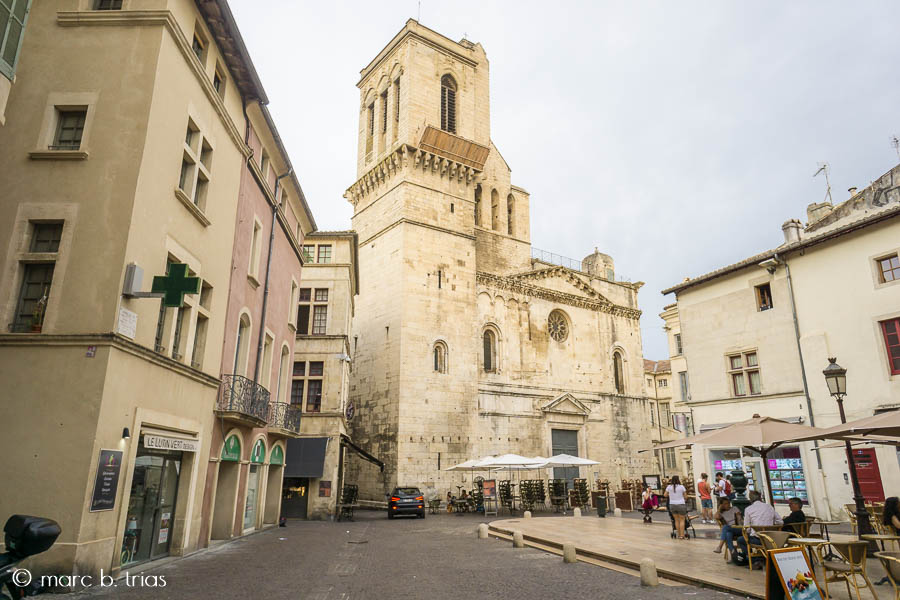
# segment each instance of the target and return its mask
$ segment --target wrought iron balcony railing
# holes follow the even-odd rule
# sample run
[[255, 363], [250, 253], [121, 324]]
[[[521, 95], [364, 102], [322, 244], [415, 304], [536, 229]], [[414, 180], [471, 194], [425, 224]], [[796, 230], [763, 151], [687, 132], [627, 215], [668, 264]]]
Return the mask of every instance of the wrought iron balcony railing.
[[222, 381], [216, 410], [241, 413], [266, 422], [269, 416], [269, 406], [270, 394], [268, 390], [262, 386], [243, 376], [232, 374], [226, 374], [221, 377]]
[[277, 428], [298, 433], [300, 432], [301, 410], [301, 405], [278, 402], [270, 402], [268, 423], [269, 427]]

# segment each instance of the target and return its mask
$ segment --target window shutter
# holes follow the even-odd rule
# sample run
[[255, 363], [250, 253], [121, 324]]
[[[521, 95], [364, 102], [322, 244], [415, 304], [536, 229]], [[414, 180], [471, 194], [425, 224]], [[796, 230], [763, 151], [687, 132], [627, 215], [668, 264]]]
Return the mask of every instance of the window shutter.
[[0, 40], [0, 73], [4, 74], [9, 80], [13, 79], [26, 23], [32, 0], [0, 0]]

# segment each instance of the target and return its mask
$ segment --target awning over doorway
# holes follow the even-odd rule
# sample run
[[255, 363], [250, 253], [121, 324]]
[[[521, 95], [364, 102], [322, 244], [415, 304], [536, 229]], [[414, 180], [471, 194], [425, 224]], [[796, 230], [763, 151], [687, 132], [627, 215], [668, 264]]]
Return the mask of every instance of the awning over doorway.
[[329, 437], [318, 437], [316, 438], [299, 438], [287, 440], [287, 451], [284, 477], [321, 478], [324, 471], [324, 458]]

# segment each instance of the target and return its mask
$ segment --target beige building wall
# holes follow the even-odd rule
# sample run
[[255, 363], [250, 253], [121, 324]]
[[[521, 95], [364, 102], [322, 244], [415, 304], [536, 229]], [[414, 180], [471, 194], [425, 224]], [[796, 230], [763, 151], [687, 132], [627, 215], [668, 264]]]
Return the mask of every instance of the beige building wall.
[[[38, 514], [60, 520], [63, 533], [54, 547], [34, 560], [39, 569], [88, 574], [119, 569], [136, 453], [143, 430], [198, 440], [198, 452], [183, 452], [177, 500], [169, 531], [171, 556], [189, 553], [200, 547], [201, 503], [218, 377], [241, 166], [248, 152], [243, 143], [242, 105], [235, 75], [193, 1], [125, 0], [122, 11], [94, 11], [88, 0], [33, 3], [14, 88], [10, 93], [0, 149], [0, 170], [10, 175], [0, 205], [0, 291], [0, 323], [13, 324], [26, 263], [37, 261], [55, 263], [41, 328], [0, 334], [0, 374], [20, 400], [0, 429], [9, 449], [2, 476], [19, 483], [15, 493], [0, 497], [1, 514]], [[203, 279], [204, 293], [186, 296], [184, 307], [166, 309], [159, 337], [160, 300], [122, 296], [125, 266], [133, 262], [145, 270], [141, 290], [149, 291], [153, 276], [165, 274], [167, 258], [188, 264], [190, 274]], [[100, 448], [125, 452], [113, 511], [88, 512]], [[205, 162], [209, 177], [205, 198], [196, 205], [177, 191], [183, 155], [188, 153]], [[59, 108], [86, 107], [86, 118], [79, 148], [53, 149]], [[37, 224], [61, 222], [62, 235], [57, 252], [31, 252]], [[190, 49], [195, 30], [207, 41], [201, 61]], [[194, 340], [198, 313], [209, 319], [204, 339]], [[189, 121], [195, 129], [194, 149], [184, 145]], [[12, 422], [37, 424], [27, 431], [11, 428]], [[224, 83], [217, 92], [212, 83], [217, 68]], [[128, 55], [128, 69], [109, 57]], [[179, 337], [174, 323], [183, 321]], [[200, 139], [207, 147], [201, 159]]]
[[[898, 252], [898, 200], [891, 186], [897, 167], [852, 198], [836, 207], [825, 206], [826, 219], [810, 211], [810, 223], [804, 228], [796, 221], [785, 223], [786, 242], [776, 249], [671, 288], [677, 295], [677, 312], [684, 344], [684, 357], [690, 378], [690, 406], [698, 432], [715, 424], [731, 423], [759, 415], [790, 419], [825, 428], [839, 423], [837, 404], [827, 391], [822, 371], [832, 355], [848, 370], [848, 395], [844, 402], [848, 421], [900, 406], [900, 376], [892, 375], [881, 323], [900, 316], [900, 288], [894, 282], [882, 283], [877, 260]], [[852, 501], [847, 460], [842, 449], [824, 449], [818, 462], [812, 443], [799, 444], [812, 511], [818, 515], [843, 516], [841, 505]], [[761, 388], [758, 393], [736, 398], [730, 382], [728, 355], [750, 351], [758, 354]], [[900, 480], [897, 454], [891, 446], [874, 449], [885, 494], [890, 496]], [[710, 447], [693, 446], [695, 470], [712, 470]], [[756, 286], [769, 284], [772, 294], [772, 308], [760, 310]], [[791, 290], [799, 329], [799, 348], [794, 326]], [[801, 352], [809, 396], [807, 401], [801, 365]]]

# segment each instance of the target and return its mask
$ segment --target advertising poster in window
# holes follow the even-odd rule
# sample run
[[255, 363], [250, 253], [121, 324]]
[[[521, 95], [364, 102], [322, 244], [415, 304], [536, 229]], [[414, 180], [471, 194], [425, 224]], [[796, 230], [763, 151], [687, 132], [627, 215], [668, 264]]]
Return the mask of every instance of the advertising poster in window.
[[171, 512], [164, 512], [161, 516], [160, 528], [159, 531], [158, 544], [163, 544], [168, 540], [168, 536], [170, 527]]

